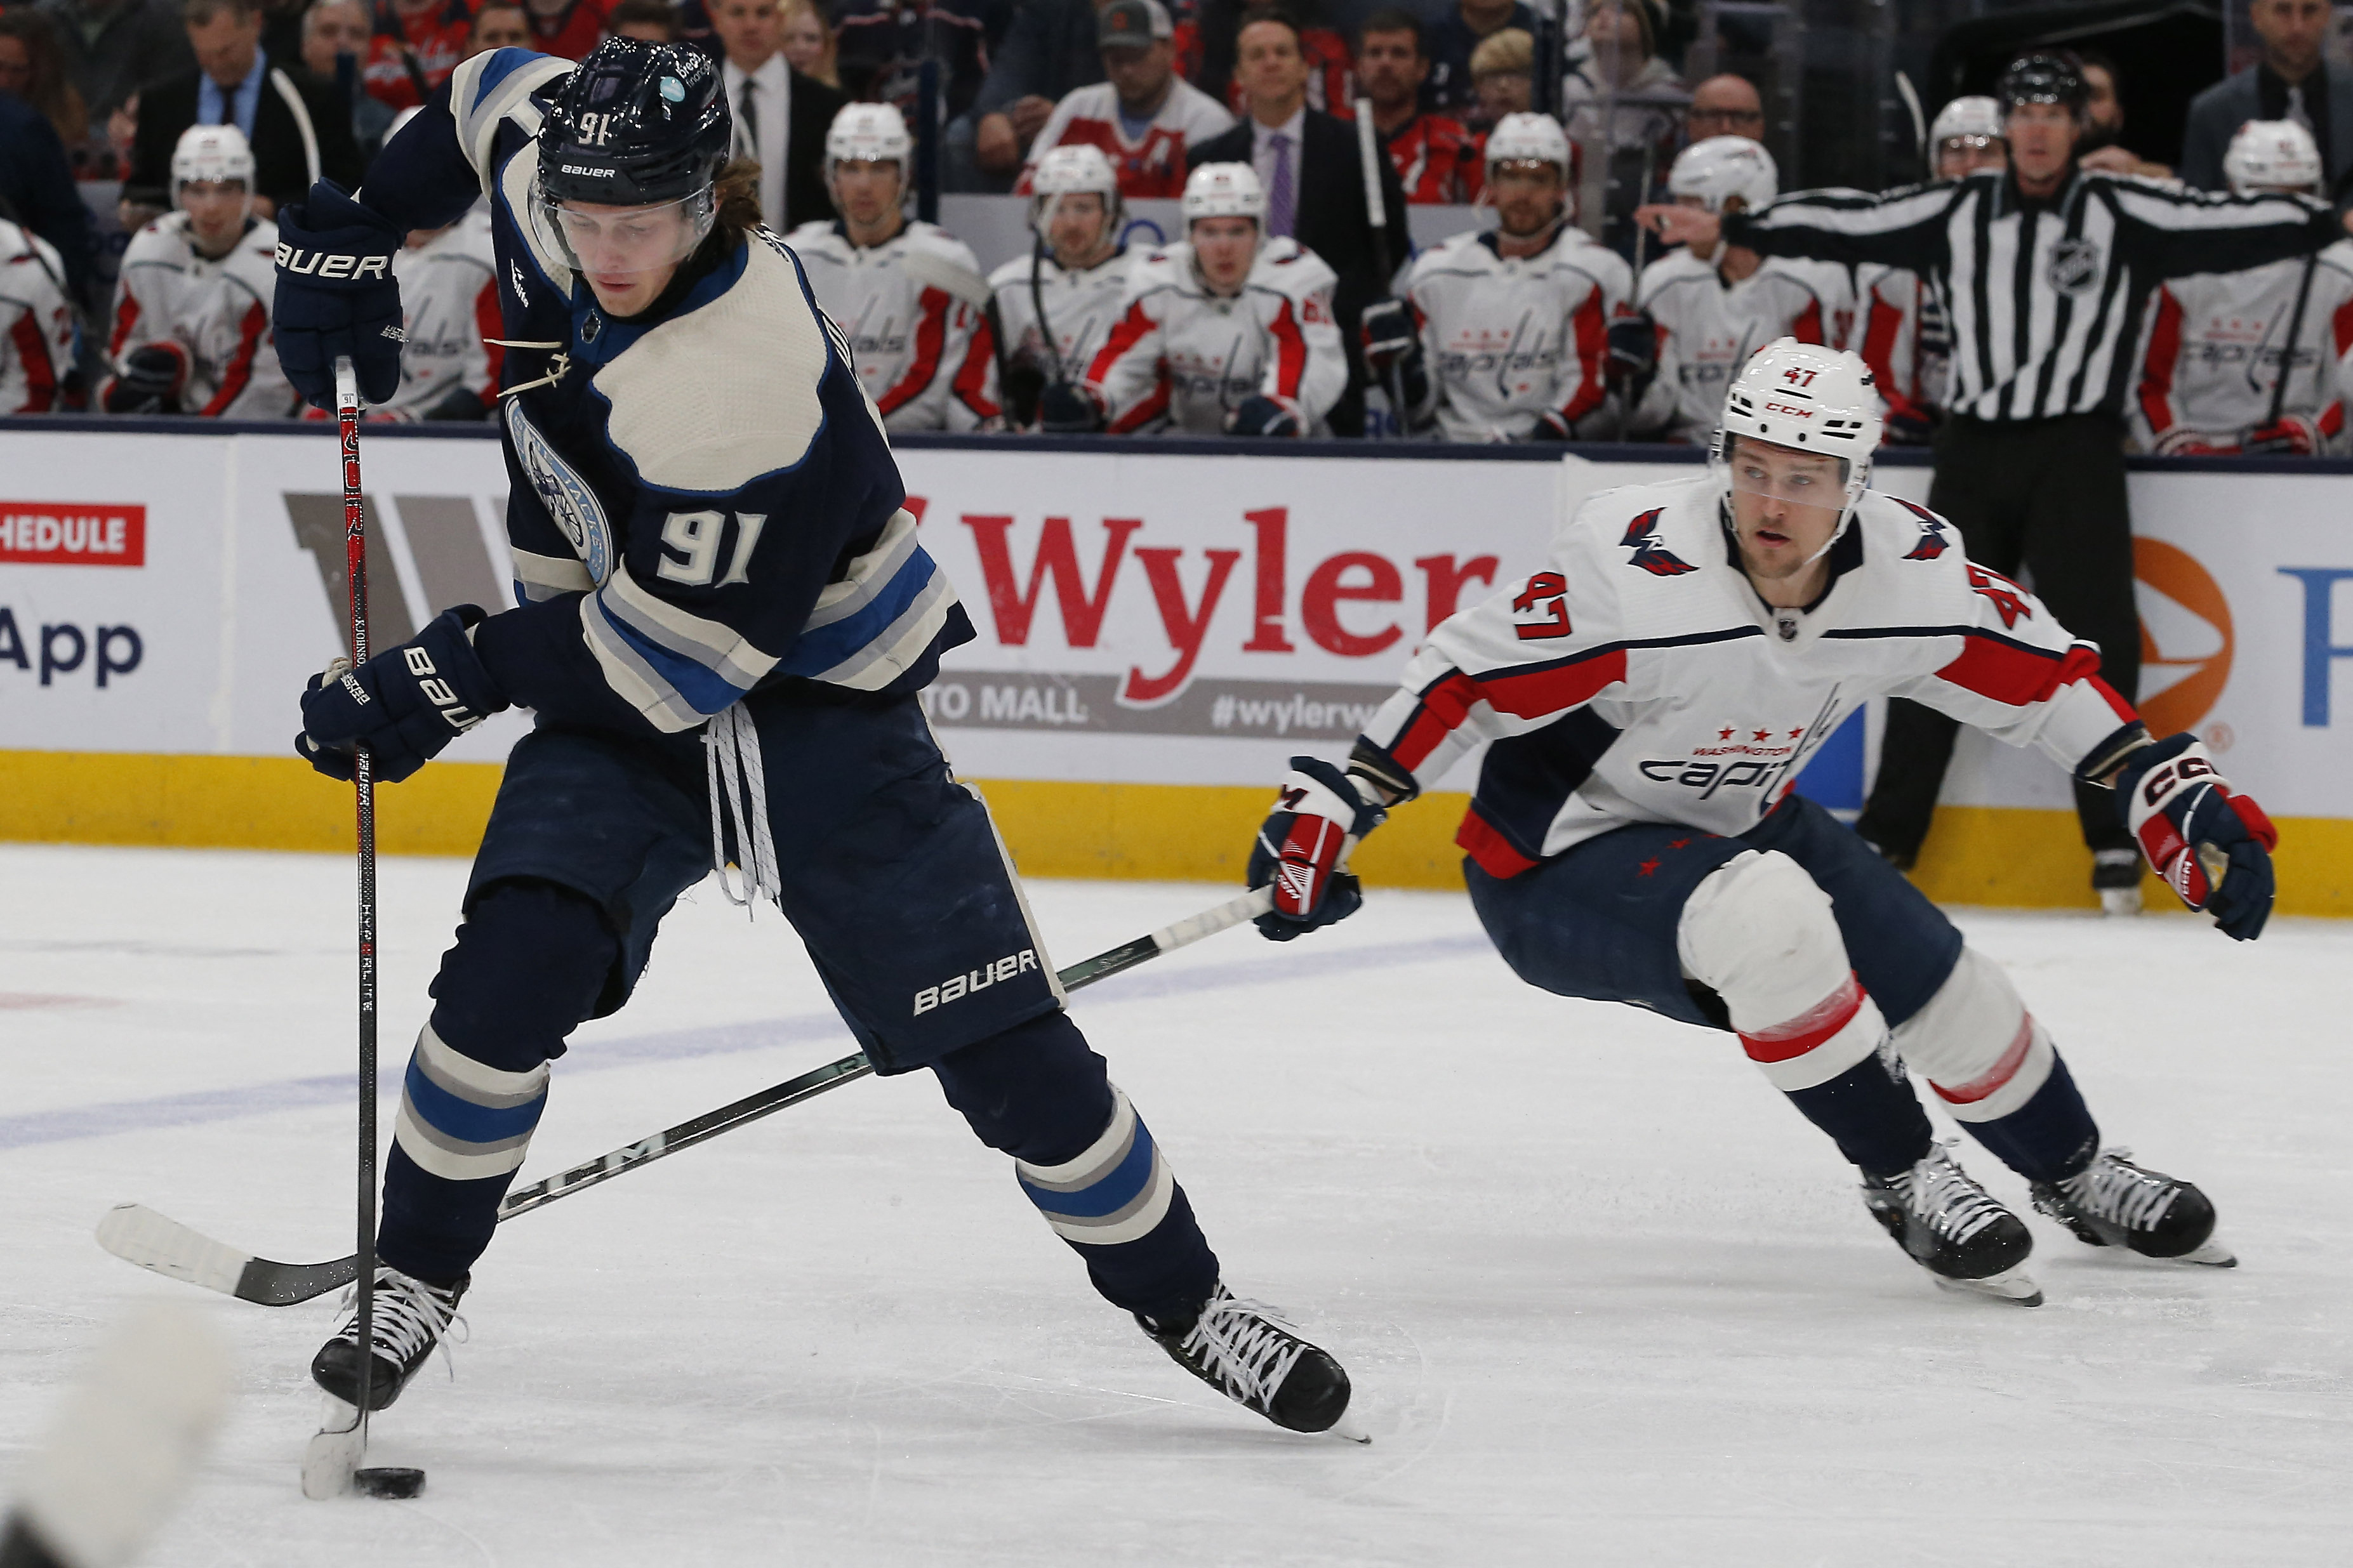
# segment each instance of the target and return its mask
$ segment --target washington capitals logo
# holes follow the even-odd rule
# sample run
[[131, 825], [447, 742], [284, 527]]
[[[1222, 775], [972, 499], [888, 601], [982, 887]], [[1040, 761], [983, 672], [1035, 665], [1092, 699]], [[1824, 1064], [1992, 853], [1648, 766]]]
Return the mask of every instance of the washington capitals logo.
[[1672, 576], [1688, 574], [1697, 569], [1661, 546], [1656, 540], [1656, 524], [1662, 512], [1662, 507], [1639, 515], [1630, 524], [1620, 544], [1634, 551], [1630, 563], [1658, 576]]
[[1898, 503], [1915, 515], [1921, 524], [1922, 536], [1913, 548], [1902, 559], [1927, 561], [1937, 559], [1951, 547], [1944, 531], [1948, 525], [1934, 513], [1911, 502], [1898, 500]]

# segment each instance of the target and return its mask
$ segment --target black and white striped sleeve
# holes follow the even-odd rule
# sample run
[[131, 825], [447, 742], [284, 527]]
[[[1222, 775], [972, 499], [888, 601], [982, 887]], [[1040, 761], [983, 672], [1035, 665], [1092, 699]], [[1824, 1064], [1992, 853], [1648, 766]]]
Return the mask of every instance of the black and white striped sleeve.
[[2178, 189], [2136, 179], [2120, 178], [2104, 182], [2105, 198], [2116, 216], [2119, 242], [2151, 276], [2163, 279], [2242, 270], [2314, 253], [2347, 236], [2338, 216], [2319, 201], [2295, 195], [2237, 195]]
[[1967, 186], [1943, 184], [1909, 187], [1878, 195], [1841, 188], [1796, 193], [1754, 213], [1732, 213], [1724, 220], [1725, 240], [1762, 254], [1816, 259], [1846, 265], [1876, 264], [1928, 273], [1945, 267], [1948, 254], [1948, 231], [1953, 210]]

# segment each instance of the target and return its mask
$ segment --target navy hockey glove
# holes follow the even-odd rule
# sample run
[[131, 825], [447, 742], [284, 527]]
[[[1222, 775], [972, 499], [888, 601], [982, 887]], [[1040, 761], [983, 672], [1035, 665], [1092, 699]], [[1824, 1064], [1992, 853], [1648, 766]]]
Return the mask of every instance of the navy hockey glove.
[[1303, 433], [1303, 423], [1296, 405], [1288, 399], [1254, 395], [1227, 415], [1227, 433], [1238, 436], [1298, 437]]
[[1618, 315], [1607, 327], [1608, 357], [1605, 368], [1605, 384], [1609, 389], [1619, 392], [1628, 407], [1641, 400], [1656, 372], [1658, 340], [1656, 323], [1646, 311], [1634, 311]]
[[2132, 751], [2116, 775], [2119, 809], [2151, 866], [2191, 909], [2212, 912], [2221, 930], [2237, 941], [2258, 938], [2274, 903], [2275, 876], [2271, 856], [2278, 832], [2263, 809], [2249, 796], [2233, 793], [2202, 744], [2186, 733]]
[[124, 356], [115, 374], [104, 384], [102, 407], [108, 414], [175, 414], [181, 412], [179, 395], [187, 371], [187, 354], [175, 344], [152, 343], [132, 350]]
[[459, 735], [511, 704], [475, 652], [470, 631], [487, 616], [478, 606], [464, 604], [438, 616], [413, 641], [375, 656], [354, 670], [342, 658], [311, 680], [301, 700], [304, 729], [297, 738], [298, 752], [323, 775], [344, 781], [353, 777], [355, 744], [369, 747], [377, 781], [396, 784], [412, 775]]
[[1546, 409], [1540, 413], [1535, 424], [1525, 438], [1528, 443], [1548, 443], [1571, 441], [1575, 438], [1574, 430], [1560, 411]]
[[1367, 369], [1376, 374], [1385, 374], [1391, 365], [1410, 353], [1419, 342], [1407, 303], [1394, 299], [1382, 299], [1366, 305], [1359, 321], [1363, 354]]
[[1092, 434], [1103, 430], [1104, 422], [1102, 410], [1084, 386], [1059, 380], [1047, 383], [1040, 392], [1039, 405], [1040, 428], [1046, 434]]
[[1294, 756], [1275, 807], [1260, 831], [1248, 863], [1245, 881], [1253, 889], [1272, 884], [1273, 910], [1254, 921], [1262, 936], [1280, 942], [1346, 918], [1362, 905], [1359, 879], [1343, 869], [1345, 858], [1356, 843], [1387, 819], [1372, 783], [1345, 773], [1329, 763], [1314, 757]]
[[309, 404], [325, 410], [334, 409], [334, 362], [340, 355], [352, 358], [361, 395], [371, 405], [389, 402], [398, 388], [404, 329], [399, 289], [391, 267], [406, 236], [387, 219], [360, 205], [329, 180], [314, 184], [306, 201], [281, 208], [277, 218], [277, 288], [272, 326], [280, 363], [289, 381]]

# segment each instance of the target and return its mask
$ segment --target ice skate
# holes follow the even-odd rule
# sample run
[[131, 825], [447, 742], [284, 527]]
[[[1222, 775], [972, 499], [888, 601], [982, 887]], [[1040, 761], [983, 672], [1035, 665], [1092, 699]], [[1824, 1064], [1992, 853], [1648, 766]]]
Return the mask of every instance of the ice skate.
[[2092, 886], [2100, 897], [2103, 914], [2108, 917], [2131, 917], [2142, 912], [2141, 885], [2144, 861], [2140, 853], [2133, 849], [2106, 849], [2094, 852]]
[[[470, 1281], [464, 1277], [447, 1288], [416, 1279], [386, 1265], [376, 1270], [371, 1328], [370, 1409], [384, 1409], [393, 1404], [439, 1342]], [[356, 1407], [360, 1390], [357, 1310], [355, 1301], [339, 1331], [313, 1356], [312, 1378], [325, 1392]]]
[[2120, 1247], [2147, 1257], [2224, 1268], [2236, 1267], [2236, 1256], [2212, 1237], [2216, 1215], [2211, 1201], [2195, 1185], [2132, 1163], [2125, 1148], [2103, 1151], [2084, 1170], [2056, 1184], [2034, 1183], [2030, 1189], [2036, 1210], [2064, 1224], [2081, 1241], [2092, 1246]]
[[1351, 1395], [1350, 1381], [1334, 1357], [1306, 1341], [1264, 1304], [1236, 1298], [1220, 1283], [1193, 1319], [1159, 1321], [1137, 1314], [1138, 1324], [1180, 1365], [1229, 1397], [1286, 1429], [1307, 1434], [1328, 1432], [1363, 1443], [1369, 1438], [1345, 1424]]
[[1941, 1144], [1907, 1171], [1884, 1178], [1866, 1173], [1862, 1190], [1868, 1209], [1911, 1258], [1927, 1270], [1941, 1288], [2033, 1306], [2042, 1304], [2041, 1289], [2020, 1268], [2031, 1251], [2031, 1237], [2025, 1225], [1963, 1171]]

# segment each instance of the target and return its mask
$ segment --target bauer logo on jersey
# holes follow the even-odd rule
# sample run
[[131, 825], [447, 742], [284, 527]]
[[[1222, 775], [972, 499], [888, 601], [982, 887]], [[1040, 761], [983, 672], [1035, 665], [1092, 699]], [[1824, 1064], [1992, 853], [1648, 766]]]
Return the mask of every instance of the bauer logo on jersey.
[[505, 412], [517, 459], [550, 517], [565, 533], [586, 565], [593, 583], [601, 587], [608, 579], [616, 564], [610, 527], [599, 500], [585, 479], [565, 461], [533, 426], [516, 399], [508, 400]]
[[916, 993], [913, 999], [913, 1013], [918, 1016], [1039, 968], [1035, 949], [1025, 949]]
[[2102, 258], [2098, 243], [2086, 238], [2063, 238], [2053, 246], [2047, 269], [2048, 281], [2054, 289], [2063, 294], [2073, 295], [2084, 293], [2093, 287], [2100, 276]]

